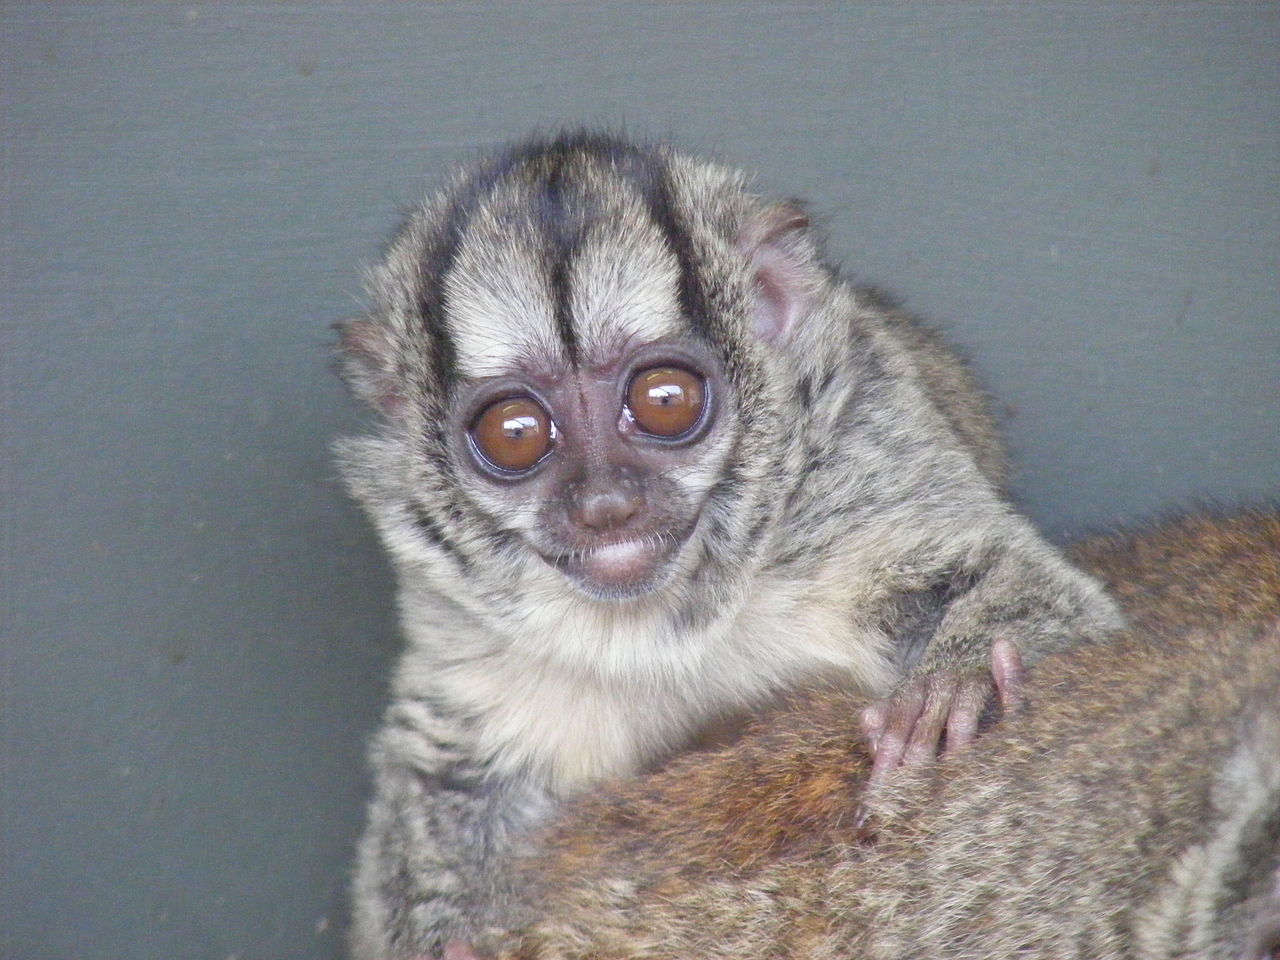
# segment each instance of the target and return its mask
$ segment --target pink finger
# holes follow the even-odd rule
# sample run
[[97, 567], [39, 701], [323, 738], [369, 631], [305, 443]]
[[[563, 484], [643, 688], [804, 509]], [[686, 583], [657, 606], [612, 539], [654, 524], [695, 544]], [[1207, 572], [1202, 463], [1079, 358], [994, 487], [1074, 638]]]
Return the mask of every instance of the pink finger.
[[991, 652], [991, 669], [998, 691], [1002, 709], [1006, 712], [1012, 712], [1021, 708], [1025, 703], [1024, 687], [1025, 671], [1019, 648], [1012, 641], [1005, 639], [997, 639], [993, 644]]
[[875, 758], [868, 781], [868, 785], [874, 785], [883, 781], [885, 776], [900, 765], [906, 746], [906, 739], [897, 729], [886, 733], [880, 737], [875, 747]]
[[944, 680], [931, 683], [925, 708], [915, 722], [903, 760], [910, 765], [921, 764], [936, 757], [942, 735], [952, 708], [954, 692], [950, 682]]
[[873, 751], [876, 749], [878, 740], [883, 733], [887, 722], [883, 701], [872, 704], [864, 709], [861, 716], [862, 732], [871, 744]]
[[954, 707], [948, 719], [946, 731], [947, 740], [945, 753], [949, 754], [976, 741], [980, 709], [967, 702]]

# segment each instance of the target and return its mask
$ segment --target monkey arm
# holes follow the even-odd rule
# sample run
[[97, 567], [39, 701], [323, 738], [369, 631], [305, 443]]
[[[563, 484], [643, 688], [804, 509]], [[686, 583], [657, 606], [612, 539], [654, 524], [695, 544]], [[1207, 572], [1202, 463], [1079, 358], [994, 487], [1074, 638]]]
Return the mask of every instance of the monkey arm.
[[1002, 497], [998, 450], [989, 439], [991, 424], [983, 414], [969, 409], [975, 398], [951, 382], [959, 373], [921, 339], [925, 332], [906, 317], [869, 310], [860, 301], [854, 310], [848, 349], [823, 356], [817, 343], [812, 350], [834, 372], [816, 381], [827, 385], [813, 398], [813, 414], [805, 420], [805, 451], [816, 451], [797, 483], [808, 496], [796, 496], [782, 525], [790, 539], [812, 542], [851, 589], [865, 591], [850, 604], [853, 620], [879, 630], [900, 682], [885, 700], [873, 705], [862, 720], [876, 751], [875, 780], [903, 762], [912, 763], [934, 756], [944, 739], [949, 750], [973, 740], [995, 687], [988, 667], [994, 642], [1002, 638], [1016, 644], [1030, 662], [1050, 651], [1109, 633], [1123, 625], [1116, 607], [1095, 581], [1071, 567]]
[[526, 829], [548, 805], [541, 791], [519, 781], [491, 779], [485, 766], [467, 753], [468, 732], [460, 723], [433, 714], [421, 701], [403, 700], [393, 704], [374, 746], [375, 791], [367, 829], [361, 842], [354, 888], [352, 955], [362, 960], [439, 957], [447, 939], [471, 937], [478, 923], [493, 922], [504, 902], [498, 879], [512, 836]]
[[1021, 663], [1009, 658], [1023, 655], [1031, 663], [1050, 651], [1103, 637], [1121, 627], [1121, 618], [1093, 580], [1069, 565], [1018, 520], [1000, 537], [993, 557], [973, 572], [963, 571], [952, 579], [968, 587], [949, 598], [934, 633], [907, 679], [888, 697], [871, 704], [862, 714], [862, 726], [876, 753], [871, 781], [877, 783], [901, 763], [917, 764], [935, 755], [944, 737], [947, 753], [973, 742], [997, 689], [1001, 692], [1020, 675]]

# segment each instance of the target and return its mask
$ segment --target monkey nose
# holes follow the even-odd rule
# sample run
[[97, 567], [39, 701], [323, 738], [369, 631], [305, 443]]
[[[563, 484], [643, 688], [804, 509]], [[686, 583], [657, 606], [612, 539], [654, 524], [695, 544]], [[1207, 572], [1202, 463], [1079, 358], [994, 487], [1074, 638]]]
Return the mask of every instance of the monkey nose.
[[589, 489], [582, 492], [578, 498], [575, 520], [582, 526], [597, 532], [602, 532], [624, 527], [640, 514], [644, 506], [644, 496], [631, 484], [620, 482], [608, 487]]

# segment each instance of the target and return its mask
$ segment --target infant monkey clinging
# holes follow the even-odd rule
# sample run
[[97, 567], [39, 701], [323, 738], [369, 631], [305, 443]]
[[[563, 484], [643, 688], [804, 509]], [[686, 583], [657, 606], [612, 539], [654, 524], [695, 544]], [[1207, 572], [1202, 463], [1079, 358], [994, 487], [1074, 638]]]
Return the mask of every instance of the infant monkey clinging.
[[393, 685], [393, 701], [373, 748], [376, 788], [355, 882], [355, 953], [364, 959], [427, 955], [504, 917], [503, 855], [562, 798], [603, 777], [630, 774], [685, 748], [707, 728], [816, 677], [889, 698], [881, 707], [880, 766], [971, 738], [992, 685], [987, 663], [996, 640], [1014, 640], [1027, 658], [1118, 626], [1119, 614], [1094, 581], [1071, 567], [1001, 496], [1004, 461], [983, 397], [960, 362], [927, 330], [827, 267], [801, 207], [751, 194], [741, 173], [669, 149], [574, 131], [479, 159], [409, 217], [371, 277], [372, 311], [342, 326], [342, 370], [353, 389], [383, 415], [378, 433], [339, 445], [347, 481], [377, 526], [397, 569], [405, 649]]

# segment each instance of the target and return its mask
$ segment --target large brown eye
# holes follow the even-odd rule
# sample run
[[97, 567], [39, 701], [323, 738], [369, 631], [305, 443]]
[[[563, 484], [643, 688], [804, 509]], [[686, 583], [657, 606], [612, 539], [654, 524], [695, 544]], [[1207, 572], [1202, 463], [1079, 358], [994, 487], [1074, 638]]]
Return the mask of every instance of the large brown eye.
[[704, 381], [698, 375], [677, 367], [658, 367], [639, 372], [632, 380], [628, 389], [627, 405], [636, 423], [647, 433], [668, 438], [678, 437], [692, 429], [700, 421], [705, 401]]
[[498, 401], [485, 408], [472, 424], [470, 433], [476, 447], [485, 459], [498, 468], [513, 471], [522, 471], [530, 468], [545, 456], [552, 444], [554, 428], [550, 417], [539, 403], [528, 397], [515, 397]]

